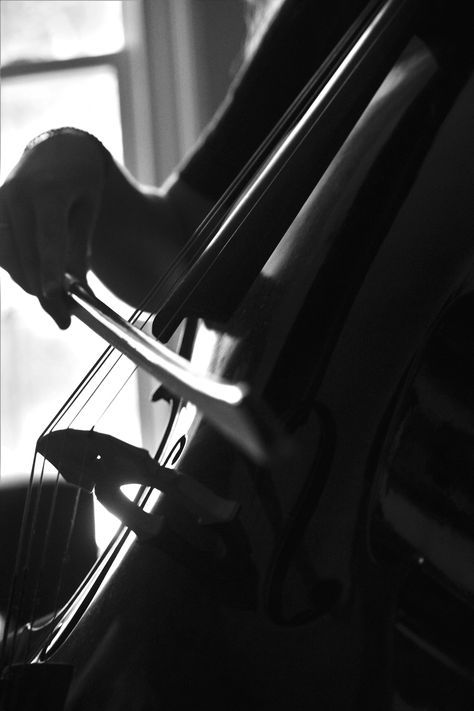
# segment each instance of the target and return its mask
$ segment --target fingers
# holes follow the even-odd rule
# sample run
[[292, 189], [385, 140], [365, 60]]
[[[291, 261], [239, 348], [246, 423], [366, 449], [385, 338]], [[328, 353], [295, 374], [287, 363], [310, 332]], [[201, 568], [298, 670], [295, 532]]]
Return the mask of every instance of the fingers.
[[61, 329], [66, 329], [70, 324], [71, 320], [63, 283], [66, 265], [66, 254], [68, 238], [68, 212], [66, 203], [48, 196], [36, 202], [35, 209], [36, 216], [35, 225], [35, 232], [38, 251], [38, 274], [39, 280], [37, 294], [41, 304]]

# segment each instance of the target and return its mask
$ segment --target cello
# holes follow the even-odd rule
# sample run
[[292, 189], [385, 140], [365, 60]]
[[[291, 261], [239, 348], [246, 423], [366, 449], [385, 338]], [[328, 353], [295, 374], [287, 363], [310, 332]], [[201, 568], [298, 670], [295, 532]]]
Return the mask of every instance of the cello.
[[[117, 318], [79, 283], [67, 279], [72, 311], [162, 382], [157, 396], [168, 401], [169, 423], [154, 456], [93, 431], [84, 472], [69, 471], [63, 448], [74, 450], [74, 432], [62, 429], [71, 418], [71, 405], [80, 410], [94, 395], [110, 356], [106, 354], [39, 439], [37, 460], [45, 456], [80, 487], [92, 490], [122, 516], [124, 525], [75, 593], [45, 620], [16, 626], [13, 617], [20, 618], [31, 546], [28, 530], [36, 517], [32, 493], [27, 503], [5, 646], [2, 709], [259, 709], [453, 708], [469, 708], [473, 697], [473, 668], [467, 628], [473, 618], [472, 491], [468, 473], [472, 454], [469, 407], [469, 322], [472, 304], [472, 206], [466, 198], [473, 166], [463, 144], [472, 110], [469, 55], [454, 35], [442, 42], [423, 3], [390, 0], [371, 3], [326, 58], [296, 107], [285, 117], [269, 152], [242, 192], [231, 191], [190, 246], [192, 266], [154, 315], [153, 335], [163, 342], [185, 318], [178, 356]], [[131, 478], [142, 486], [135, 503], [125, 502], [118, 489]], [[240, 277], [230, 283], [227, 276], [238, 263]], [[451, 209], [443, 202], [449, 175]], [[445, 19], [442, 2], [435, 10]]]

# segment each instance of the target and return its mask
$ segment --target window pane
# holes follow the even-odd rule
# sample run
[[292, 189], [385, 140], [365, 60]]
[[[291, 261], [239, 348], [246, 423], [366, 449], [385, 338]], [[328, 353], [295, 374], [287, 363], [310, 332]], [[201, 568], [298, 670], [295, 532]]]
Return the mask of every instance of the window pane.
[[40, 133], [51, 128], [70, 125], [86, 130], [97, 136], [119, 161], [123, 160], [118, 84], [114, 68], [109, 66], [69, 70], [4, 79], [2, 83], [1, 122], [2, 126], [1, 141], [1, 179], [3, 180], [17, 162], [27, 142]]
[[78, 56], [104, 54], [118, 51], [123, 47], [124, 41], [122, 18], [122, 3], [118, 0], [1, 0], [1, 58], [2, 64], [23, 60], [37, 60], [64, 59]]

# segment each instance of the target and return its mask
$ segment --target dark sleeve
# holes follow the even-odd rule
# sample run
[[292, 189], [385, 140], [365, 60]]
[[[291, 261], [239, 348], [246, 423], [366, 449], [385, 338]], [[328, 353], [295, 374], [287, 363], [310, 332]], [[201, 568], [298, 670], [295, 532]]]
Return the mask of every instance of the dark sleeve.
[[217, 199], [224, 191], [251, 157], [274, 126], [367, 2], [366, 0], [286, 0], [268, 29], [256, 52], [240, 72], [233, 84], [223, 104], [199, 141], [197, 145], [180, 170], [181, 178], [194, 189], [212, 199]]

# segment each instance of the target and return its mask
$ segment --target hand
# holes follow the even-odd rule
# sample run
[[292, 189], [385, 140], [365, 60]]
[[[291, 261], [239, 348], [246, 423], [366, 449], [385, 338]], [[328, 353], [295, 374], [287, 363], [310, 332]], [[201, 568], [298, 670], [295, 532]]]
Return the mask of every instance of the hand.
[[86, 133], [73, 129], [62, 129], [42, 135], [29, 146], [0, 189], [0, 264], [24, 290], [38, 297], [43, 307], [61, 328], [68, 328], [70, 316], [63, 286], [64, 273], [69, 272], [83, 282], [88, 268], [88, 255], [90, 243], [99, 212], [106, 170], [108, 153], [98, 140]]

